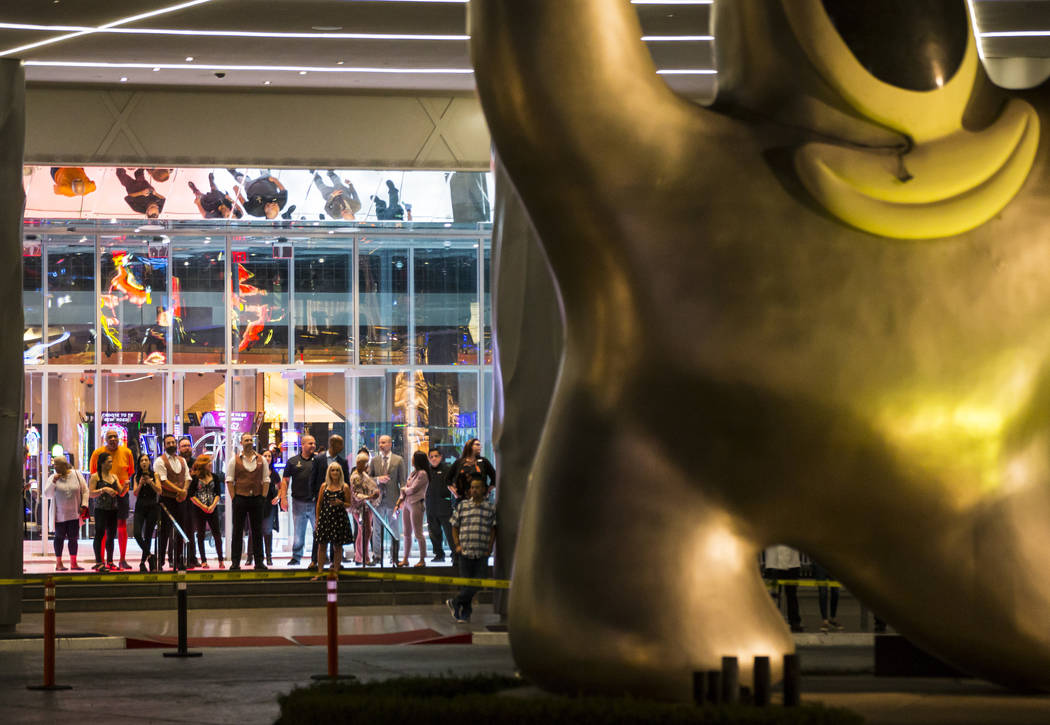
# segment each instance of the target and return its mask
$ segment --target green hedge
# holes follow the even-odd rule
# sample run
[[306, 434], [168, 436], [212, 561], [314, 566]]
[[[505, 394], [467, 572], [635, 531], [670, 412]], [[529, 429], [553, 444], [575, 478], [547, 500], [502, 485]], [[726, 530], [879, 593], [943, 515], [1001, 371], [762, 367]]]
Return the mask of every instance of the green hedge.
[[278, 725], [322, 724], [329, 725], [403, 725], [414, 723], [432, 725], [463, 725], [477, 723], [496, 723], [511, 725], [550, 725], [554, 723], [579, 723], [583, 725], [597, 725], [626, 723], [670, 725], [718, 724], [791, 725], [856, 725], [864, 721], [860, 716], [848, 710], [811, 705], [793, 708], [774, 706], [763, 708], [744, 706], [698, 707], [625, 698], [496, 695], [527, 684], [517, 679], [485, 676], [470, 678], [404, 678], [366, 683], [355, 682], [325, 683], [297, 689], [278, 698], [282, 710]]

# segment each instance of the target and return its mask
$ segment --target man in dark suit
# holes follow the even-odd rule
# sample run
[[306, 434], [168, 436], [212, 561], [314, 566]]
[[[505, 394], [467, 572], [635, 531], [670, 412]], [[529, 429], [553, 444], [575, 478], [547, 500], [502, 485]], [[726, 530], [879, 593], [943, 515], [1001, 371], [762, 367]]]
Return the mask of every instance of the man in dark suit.
[[[406, 484], [406, 472], [403, 458], [392, 452], [392, 438], [388, 435], [384, 435], [379, 438], [377, 454], [371, 460], [369, 473], [378, 484], [381, 495], [376, 507], [379, 515], [396, 534], [393, 519], [393, 511], [400, 494], [401, 488]], [[380, 550], [381, 539], [383, 535], [383, 525], [376, 521], [373, 525], [372, 543], [373, 563], [382, 564], [377, 554]], [[391, 550], [391, 563], [395, 561]]]
[[[349, 481], [349, 468], [347, 460], [343, 454], [344, 444], [342, 436], [332, 434], [328, 441], [328, 447], [325, 454], [317, 456], [317, 461], [314, 466], [311, 488], [313, 500], [316, 501], [322, 486], [323, 486], [329, 465], [334, 462], [339, 463], [343, 472], [344, 482]], [[317, 548], [316, 531], [314, 531], [314, 541], [312, 546], [311, 561], [308, 570], [313, 571], [317, 570]]]
[[443, 536], [455, 558], [450, 519], [452, 512], [452, 495], [447, 484], [449, 467], [440, 451], [435, 448], [430, 450], [428, 456], [430, 466], [429, 471], [429, 484], [426, 495], [426, 513], [433, 554], [432, 562], [444, 562], [445, 558], [442, 541]]

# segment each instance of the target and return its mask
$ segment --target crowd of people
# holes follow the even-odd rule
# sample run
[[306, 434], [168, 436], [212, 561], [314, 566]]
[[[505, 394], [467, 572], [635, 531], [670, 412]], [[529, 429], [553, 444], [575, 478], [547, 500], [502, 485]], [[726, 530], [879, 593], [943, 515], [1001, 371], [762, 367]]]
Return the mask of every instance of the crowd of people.
[[[278, 511], [292, 511], [292, 550], [289, 567], [304, 565], [307, 528], [312, 530], [312, 544], [306, 568], [321, 575], [329, 561], [334, 570], [343, 566], [344, 547], [353, 547], [353, 562], [361, 566], [382, 565], [384, 529], [402, 542], [401, 558], [394, 558], [393, 547], [386, 548], [394, 567], [426, 566], [425, 520], [429, 531], [432, 562], [446, 562], [446, 549], [463, 577], [482, 577], [494, 545], [496, 521], [492, 499], [497, 473], [476, 439], [471, 439], [451, 465], [437, 449], [413, 452], [410, 473], [403, 457], [393, 452], [391, 436], [380, 435], [375, 453], [362, 446], [350, 466], [341, 435], [331, 435], [322, 453], [312, 435], [303, 435], [298, 453], [287, 460], [281, 477], [273, 468], [273, 451], [257, 451], [252, 433], [241, 434], [239, 452], [219, 471], [209, 454], [194, 457], [189, 437], [163, 436], [163, 452], [153, 460], [146, 454], [136, 457], [112, 429], [90, 459], [88, 478], [58, 455], [44, 493], [54, 499], [56, 571], [83, 570], [77, 559], [79, 522], [94, 515], [94, 570], [104, 572], [134, 569], [127, 561], [127, 520], [132, 516], [132, 533], [141, 551], [140, 572], [210, 568], [205, 538], [210, 531], [218, 568], [225, 568], [220, 504], [224, 498], [232, 513], [229, 568], [240, 571], [246, 533], [248, 541], [245, 565], [262, 571], [272, 566], [273, 532], [279, 524]], [[447, 603], [456, 621], [469, 621], [474, 590], [466, 588]], [[70, 565], [66, 568], [64, 554], [67, 547]], [[136, 499], [132, 510], [129, 493]]]

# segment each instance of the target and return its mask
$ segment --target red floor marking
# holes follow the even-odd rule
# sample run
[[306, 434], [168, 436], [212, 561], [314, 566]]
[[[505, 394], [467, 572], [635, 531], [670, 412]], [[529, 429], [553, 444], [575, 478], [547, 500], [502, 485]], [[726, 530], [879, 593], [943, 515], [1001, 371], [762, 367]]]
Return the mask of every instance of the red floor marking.
[[[374, 634], [362, 634], [340, 635], [337, 640], [340, 645], [388, 645], [413, 643], [442, 636], [431, 628], [416, 630]], [[311, 646], [323, 646], [327, 644], [327, 637], [323, 635], [294, 636], [293, 640], [299, 644]]]
[[452, 644], [472, 644], [472, 633], [464, 633], [439, 637], [410, 643], [414, 645]]

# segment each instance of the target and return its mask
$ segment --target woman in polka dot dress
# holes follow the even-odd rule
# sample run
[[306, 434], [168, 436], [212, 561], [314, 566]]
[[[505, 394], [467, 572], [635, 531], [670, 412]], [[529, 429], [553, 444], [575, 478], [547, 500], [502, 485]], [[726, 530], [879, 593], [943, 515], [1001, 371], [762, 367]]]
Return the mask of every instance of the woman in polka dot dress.
[[339, 571], [342, 546], [353, 541], [349, 518], [346, 510], [351, 502], [351, 489], [344, 480], [341, 465], [337, 462], [332, 462], [326, 472], [325, 483], [320, 490], [316, 506], [316, 516], [317, 526], [316, 537], [318, 545], [318, 571], [324, 571], [325, 561], [329, 543], [333, 544], [333, 552], [332, 571]]

